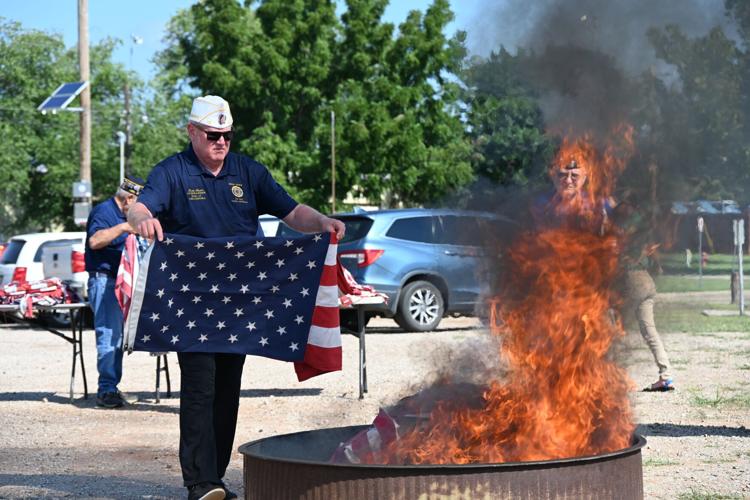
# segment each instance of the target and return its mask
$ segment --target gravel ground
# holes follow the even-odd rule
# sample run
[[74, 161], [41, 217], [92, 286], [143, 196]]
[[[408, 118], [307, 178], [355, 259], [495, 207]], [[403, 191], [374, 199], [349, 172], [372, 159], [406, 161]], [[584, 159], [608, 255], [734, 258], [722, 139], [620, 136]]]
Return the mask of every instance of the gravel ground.
[[[72, 405], [68, 398], [70, 345], [40, 330], [0, 323], [0, 498], [73, 497], [96, 498], [184, 498], [177, 453], [178, 437], [178, 398], [154, 401], [155, 359], [142, 352], [125, 357], [122, 390], [139, 396], [140, 402], [115, 411], [96, 408], [93, 397], [82, 399], [82, 382], [77, 381], [77, 399]], [[643, 452], [645, 498], [750, 498], [750, 334], [729, 332], [698, 335], [663, 332], [674, 367], [677, 390], [670, 393], [632, 393], [639, 433], [649, 441]], [[358, 399], [357, 372], [357, 339], [344, 335], [344, 371], [297, 383], [292, 366], [251, 356], [245, 366], [236, 446], [265, 436], [318, 428], [369, 423], [381, 405], [386, 405], [413, 391], [413, 386], [434, 370], [434, 350], [457, 347], [485, 336], [477, 319], [445, 319], [438, 331], [424, 334], [400, 334], [392, 321], [377, 318], [371, 322], [367, 336], [369, 393], [363, 401]], [[639, 388], [655, 380], [656, 369], [645, 345], [638, 333], [630, 332], [623, 346], [629, 373]], [[94, 332], [84, 331], [85, 353], [90, 391], [96, 388]], [[235, 452], [226, 477], [228, 484], [242, 494], [242, 456]], [[169, 355], [173, 392], [179, 391], [179, 370], [174, 353]]]

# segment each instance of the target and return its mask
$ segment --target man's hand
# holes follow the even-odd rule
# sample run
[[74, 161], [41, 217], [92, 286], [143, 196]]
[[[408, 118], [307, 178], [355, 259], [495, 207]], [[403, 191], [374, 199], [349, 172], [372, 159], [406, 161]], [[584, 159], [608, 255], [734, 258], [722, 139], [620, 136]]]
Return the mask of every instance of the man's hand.
[[128, 222], [135, 230], [138, 234], [147, 239], [153, 241], [154, 239], [163, 240], [163, 230], [159, 220], [153, 216], [146, 206], [140, 203], [136, 203], [128, 210]]
[[322, 232], [332, 232], [336, 233], [336, 238], [340, 241], [344, 236], [346, 228], [344, 223], [340, 220], [328, 217], [325, 217], [325, 220], [322, 221]]
[[135, 232], [128, 222], [124, 222], [108, 228], [99, 230], [91, 236], [88, 240], [89, 247], [93, 250], [99, 250], [109, 245], [114, 240], [119, 237], [124, 233], [133, 233]]
[[123, 222], [118, 225], [119, 228], [122, 233], [136, 234], [136, 230], [127, 222]]
[[339, 220], [328, 217], [322, 214], [316, 210], [304, 204], [298, 204], [283, 220], [288, 226], [297, 231], [305, 233], [318, 232], [334, 232], [339, 240], [342, 239], [345, 233], [345, 224]]
[[160, 222], [157, 218], [151, 217], [140, 221], [136, 228], [137, 233], [148, 240], [152, 241], [156, 238], [159, 242], [163, 240], [163, 231]]

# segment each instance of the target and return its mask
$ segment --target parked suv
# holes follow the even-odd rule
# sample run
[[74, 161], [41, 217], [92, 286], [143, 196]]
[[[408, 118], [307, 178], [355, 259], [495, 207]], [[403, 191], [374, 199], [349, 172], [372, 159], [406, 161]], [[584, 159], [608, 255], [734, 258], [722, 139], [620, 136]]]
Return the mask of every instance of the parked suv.
[[[405, 331], [433, 331], [446, 314], [472, 314], [483, 290], [481, 278], [485, 255], [482, 243], [489, 231], [502, 232], [505, 225], [513, 223], [489, 213], [443, 209], [394, 209], [332, 215], [346, 224], [346, 233], [338, 248], [339, 261], [350, 271], [357, 282], [369, 285], [389, 296], [389, 303], [377, 312], [394, 319]], [[277, 235], [282, 236], [293, 234], [290, 229], [282, 224]]]

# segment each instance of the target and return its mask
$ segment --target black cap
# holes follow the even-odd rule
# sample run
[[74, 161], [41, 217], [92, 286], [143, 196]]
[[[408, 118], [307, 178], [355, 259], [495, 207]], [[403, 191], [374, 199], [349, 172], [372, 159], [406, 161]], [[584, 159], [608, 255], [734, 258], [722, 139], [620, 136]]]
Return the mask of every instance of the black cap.
[[120, 186], [120, 189], [134, 195], [138, 196], [145, 185], [145, 181], [139, 177], [131, 176], [126, 176]]

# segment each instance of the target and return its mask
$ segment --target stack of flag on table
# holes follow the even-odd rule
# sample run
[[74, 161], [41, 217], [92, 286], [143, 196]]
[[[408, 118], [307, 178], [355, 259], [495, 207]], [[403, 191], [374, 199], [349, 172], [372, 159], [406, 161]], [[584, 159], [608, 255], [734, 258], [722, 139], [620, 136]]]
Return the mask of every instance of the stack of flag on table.
[[0, 288], [0, 304], [5, 305], [18, 305], [19, 311], [24, 317], [29, 318], [34, 317], [33, 305], [40, 305], [51, 306], [65, 303], [80, 302], [80, 300], [73, 290], [67, 285], [57, 278], [50, 278], [31, 282], [25, 281], [14, 281]]
[[[172, 351], [250, 354], [294, 362], [299, 380], [303, 380], [319, 374], [341, 369], [341, 344], [338, 310], [339, 291], [336, 264], [336, 240], [333, 234], [307, 235], [292, 239], [240, 237], [206, 239], [183, 235], [166, 234], [163, 241], [155, 243], [145, 252], [137, 274], [133, 268], [138, 259], [123, 253], [119, 290], [125, 296], [121, 303], [127, 305], [127, 296], [132, 294], [125, 330], [125, 349], [156, 352]], [[133, 286], [131, 278], [137, 275]]]

